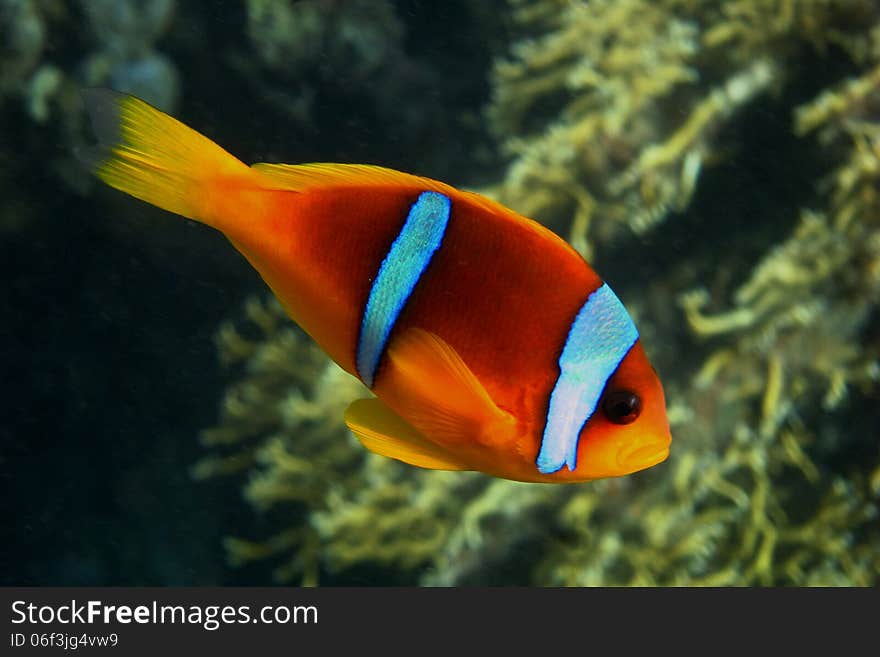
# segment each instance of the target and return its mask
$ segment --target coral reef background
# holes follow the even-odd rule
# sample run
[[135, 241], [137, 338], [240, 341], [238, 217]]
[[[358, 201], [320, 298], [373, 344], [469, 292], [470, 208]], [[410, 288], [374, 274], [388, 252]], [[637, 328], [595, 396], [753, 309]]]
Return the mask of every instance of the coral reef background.
[[[880, 6], [870, 0], [514, 0], [427, 2], [416, 0], [241, 0], [221, 5], [154, 0], [9, 0], [0, 4], [0, 302], [0, 362], [5, 373], [0, 470], [7, 491], [0, 547], [0, 584], [313, 584], [748, 585], [877, 585], [880, 575]], [[329, 362], [283, 314], [258, 278], [221, 236], [103, 188], [83, 173], [71, 153], [89, 139], [78, 98], [79, 87], [98, 85], [137, 93], [216, 139], [245, 161], [336, 161], [381, 163], [483, 191], [554, 228], [590, 259], [630, 308], [666, 386], [674, 440], [669, 461], [638, 475], [577, 486], [518, 484], [474, 474], [423, 471], [365, 453], [342, 426], [342, 411], [364, 388]]]

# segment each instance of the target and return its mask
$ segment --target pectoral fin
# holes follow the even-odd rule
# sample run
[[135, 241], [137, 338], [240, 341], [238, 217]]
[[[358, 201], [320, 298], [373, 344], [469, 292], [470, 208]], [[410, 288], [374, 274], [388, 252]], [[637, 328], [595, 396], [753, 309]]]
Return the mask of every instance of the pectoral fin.
[[350, 404], [345, 413], [345, 423], [366, 448], [380, 455], [396, 459], [415, 466], [431, 469], [446, 470], [464, 470], [473, 469], [457, 461], [454, 456], [441, 447], [429, 441], [413, 427], [396, 414], [378, 399], [360, 399]]
[[390, 403], [411, 424], [423, 434], [447, 446], [474, 442], [486, 445], [513, 439], [516, 429], [515, 418], [497, 406], [483, 385], [455, 350], [437, 335], [421, 329], [410, 329], [389, 344], [386, 376], [394, 382], [393, 390], [385, 391]]

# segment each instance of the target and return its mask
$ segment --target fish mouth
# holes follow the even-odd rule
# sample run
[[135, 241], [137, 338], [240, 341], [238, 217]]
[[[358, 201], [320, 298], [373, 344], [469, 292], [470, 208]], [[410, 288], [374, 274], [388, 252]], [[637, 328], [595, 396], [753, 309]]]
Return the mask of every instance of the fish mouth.
[[669, 454], [670, 441], [663, 442], [654, 442], [640, 446], [631, 451], [622, 453], [619, 459], [620, 465], [629, 472], [633, 472], [645, 469], [666, 460]]

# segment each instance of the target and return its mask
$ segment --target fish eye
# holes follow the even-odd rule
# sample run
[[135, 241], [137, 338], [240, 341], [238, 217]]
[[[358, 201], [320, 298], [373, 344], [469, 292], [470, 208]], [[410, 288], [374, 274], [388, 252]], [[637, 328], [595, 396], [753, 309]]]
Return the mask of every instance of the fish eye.
[[642, 409], [642, 403], [640, 398], [636, 393], [629, 391], [622, 390], [608, 393], [605, 397], [603, 403], [603, 410], [607, 418], [612, 422], [623, 425], [631, 423], [639, 417]]

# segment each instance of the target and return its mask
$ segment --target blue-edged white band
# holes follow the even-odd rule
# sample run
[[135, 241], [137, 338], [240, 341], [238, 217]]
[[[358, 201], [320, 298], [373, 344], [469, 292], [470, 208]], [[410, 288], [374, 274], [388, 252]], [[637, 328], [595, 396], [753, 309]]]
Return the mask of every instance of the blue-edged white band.
[[567, 465], [570, 471], [575, 470], [579, 433], [595, 411], [608, 379], [612, 375], [638, 338], [638, 332], [625, 308], [607, 284], [603, 284], [589, 296], [574, 320], [559, 360], [560, 374], [551, 394], [547, 419], [536, 464], [541, 473], [550, 474]]
[[367, 386], [372, 387], [378, 365], [393, 327], [421, 277], [441, 243], [447, 228], [451, 209], [451, 200], [439, 192], [427, 191], [421, 194], [411, 208], [403, 227], [382, 262], [370, 292], [363, 316], [357, 349], [356, 366], [361, 379]]

